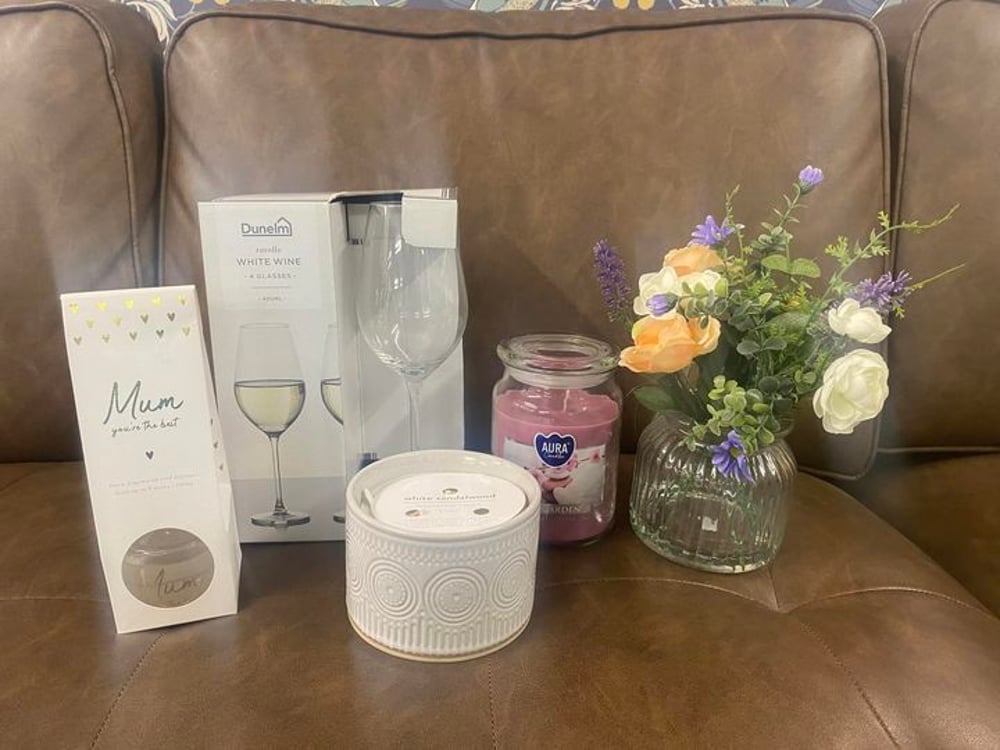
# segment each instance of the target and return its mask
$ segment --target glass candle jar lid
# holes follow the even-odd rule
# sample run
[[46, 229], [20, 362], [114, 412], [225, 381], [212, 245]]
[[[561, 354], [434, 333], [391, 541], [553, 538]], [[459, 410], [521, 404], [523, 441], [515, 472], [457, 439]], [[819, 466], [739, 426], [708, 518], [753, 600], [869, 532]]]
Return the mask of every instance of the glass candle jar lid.
[[525, 508], [527, 500], [523, 491], [511, 482], [484, 474], [457, 472], [428, 472], [395, 481], [373, 494], [370, 504], [373, 517], [389, 526], [404, 530], [415, 530], [444, 535], [499, 526], [515, 516]]
[[502, 341], [497, 348], [498, 356], [514, 378], [523, 383], [540, 387], [564, 387], [587, 388], [598, 384], [607, 379], [618, 365], [618, 353], [607, 343], [590, 337], [572, 334], [545, 333], [524, 335]]

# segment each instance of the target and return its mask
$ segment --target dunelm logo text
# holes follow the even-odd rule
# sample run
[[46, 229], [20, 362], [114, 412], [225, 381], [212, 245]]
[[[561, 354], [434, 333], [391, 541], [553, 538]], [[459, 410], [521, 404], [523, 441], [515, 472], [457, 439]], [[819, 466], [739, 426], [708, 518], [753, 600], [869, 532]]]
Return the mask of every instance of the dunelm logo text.
[[287, 219], [282, 217], [270, 224], [253, 224], [246, 222], [242, 222], [240, 226], [240, 232], [242, 237], [291, 237], [293, 233], [291, 222]]

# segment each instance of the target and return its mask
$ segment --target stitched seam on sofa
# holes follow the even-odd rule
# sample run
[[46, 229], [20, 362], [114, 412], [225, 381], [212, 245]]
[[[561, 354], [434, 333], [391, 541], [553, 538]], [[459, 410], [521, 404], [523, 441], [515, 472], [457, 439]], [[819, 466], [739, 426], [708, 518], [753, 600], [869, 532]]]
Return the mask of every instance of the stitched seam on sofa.
[[22, 482], [46, 471], [46, 467], [43, 466], [37, 469], [19, 477], [1, 488], [0, 489], [0, 498], [14, 487]]
[[868, 695], [853, 673], [846, 665], [832, 648], [820, 634], [808, 624], [795, 618], [790, 618], [805, 629], [823, 648], [852, 684], [870, 710], [875, 719], [894, 747], [900, 748], [900, 744], [890, 730]]
[[900, 593], [915, 594], [943, 600], [984, 615], [1000, 624], [1000, 620], [982, 605], [973, 604], [941, 593], [919, 588], [902, 586], [887, 586], [883, 587], [875, 587], [853, 591], [836, 593], [796, 605], [785, 611], [786, 614], [791, 614], [800, 609], [806, 608], [832, 600], [866, 594], [889, 593]]
[[167, 55], [170, 56], [180, 39], [193, 25], [212, 19], [231, 19], [281, 21], [323, 27], [335, 30], [383, 36], [433, 40], [459, 38], [482, 38], [513, 41], [546, 39], [557, 40], [577, 40], [624, 32], [663, 31], [747, 23], [781, 22], [798, 20], [836, 22], [859, 25], [868, 30], [874, 40], [880, 41], [880, 35], [874, 23], [865, 17], [835, 12], [809, 12], [769, 9], [761, 13], [761, 9], [709, 19], [694, 18], [690, 13], [666, 23], [614, 25], [577, 32], [513, 32], [509, 33], [472, 29], [448, 31], [419, 31], [379, 28], [372, 25], [330, 21], [325, 19], [271, 11], [255, 12], [241, 9], [203, 12], [185, 19], [177, 29], [168, 44]]
[[637, 577], [605, 577], [593, 579], [573, 579], [565, 581], [551, 582], [537, 586], [535, 590], [544, 590], [567, 586], [572, 586], [596, 583], [619, 583], [623, 582], [640, 583], [661, 583], [695, 587], [731, 595], [771, 612], [777, 611], [767, 604], [749, 596], [710, 584], [682, 579], [671, 579], [635, 576]]
[[993, 446], [924, 446], [902, 447], [893, 447], [879, 448], [877, 453], [882, 454], [895, 455], [929, 453], [979, 454], [988, 455], [995, 454], [1000, 451], [1000, 445]]
[[134, 178], [135, 166], [132, 148], [132, 131], [125, 102], [117, 75], [114, 45], [107, 31], [100, 23], [96, 16], [87, 9], [79, 8], [78, 12], [88, 21], [101, 42], [104, 53], [106, 75], [118, 118], [123, 149], [126, 190], [128, 199], [129, 228], [134, 281], [136, 286], [143, 285], [138, 218], [137, 196]]
[[[853, 24], [865, 28], [875, 40], [882, 40], [876, 24], [863, 16], [833, 11], [806, 11], [781, 8], [756, 8], [748, 11], [738, 12], [729, 11], [726, 15], [713, 18], [697, 18], [692, 14], [680, 14], [666, 23], [615, 24], [583, 31], [554, 31], [502, 32], [471, 29], [448, 31], [420, 31], [381, 28], [375, 25], [332, 21], [322, 18], [298, 15], [296, 10], [285, 12], [266, 11], [262, 12], [243, 8], [239, 9], [213, 10], [186, 17], [175, 30], [167, 45], [166, 53], [168, 57], [180, 39], [194, 25], [212, 19], [230, 19], [276, 21], [286, 21], [350, 32], [417, 39], [483, 38], [505, 40], [564, 39], [568, 40], [583, 39], [621, 32], [664, 31], [745, 23], [758, 23], [772, 21], [817, 21]], [[409, 10], [410, 14], [421, 13], [443, 17], [446, 11], [433, 11]], [[464, 17], [460, 23], [467, 23], [470, 19]]]
[[167, 633], [160, 633], [149, 645], [139, 659], [122, 685], [111, 704], [90, 744], [91, 749], [96, 747], [106, 728], [114, 711], [153, 649]]
[[496, 728], [496, 723], [495, 700], [493, 684], [493, 658], [488, 656], [486, 665], [487, 671], [488, 703], [489, 707], [490, 729], [492, 749], [497, 750], [499, 747], [498, 738]]
[[109, 604], [108, 600], [82, 596], [66, 595], [56, 595], [52, 596], [38, 595], [25, 595], [23, 596], [0, 596], [0, 603], [30, 601], [28, 602], [41, 601], [71, 601], [104, 604]]

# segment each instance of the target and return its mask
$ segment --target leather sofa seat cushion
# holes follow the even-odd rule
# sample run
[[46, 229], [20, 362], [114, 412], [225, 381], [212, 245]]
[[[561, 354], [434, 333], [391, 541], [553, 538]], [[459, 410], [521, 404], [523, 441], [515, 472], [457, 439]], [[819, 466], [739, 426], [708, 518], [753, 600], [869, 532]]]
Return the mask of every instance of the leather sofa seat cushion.
[[[548, 549], [541, 554], [534, 614], [526, 632], [506, 649], [475, 661], [447, 666], [410, 663], [381, 654], [352, 633], [346, 619], [344, 558], [341, 544], [249, 545], [245, 550], [239, 615], [117, 638], [97, 559], [80, 463], [0, 466], [0, 569], [0, 632], [5, 633], [4, 666], [10, 678], [0, 693], [0, 724], [10, 747], [107, 747], [384, 746], [495, 747], [576, 746], [584, 736], [593, 746], [634, 747], [693, 746], [790, 747], [995, 747], [1000, 739], [1000, 715], [994, 710], [1000, 686], [1000, 622], [913, 545], [848, 496], [820, 480], [801, 474], [784, 547], [771, 568], [740, 576], [714, 576], [674, 566], [641, 546], [622, 517], [612, 536], [589, 548]], [[625, 460], [620, 482], [627, 497], [631, 461]]]
[[80, 457], [58, 297], [60, 292], [127, 287], [153, 282], [156, 202], [162, 114], [159, 101], [160, 51], [151, 25], [127, 6], [98, 0], [34, 3], [0, 2], [0, 88], [4, 117], [0, 140], [0, 246], [5, 254], [0, 289], [3, 311], [0, 317], [0, 424], [0, 461], [55, 460]]
[[[724, 193], [740, 182], [739, 213], [754, 233], [806, 162], [824, 167], [830, 184], [817, 191], [803, 223], [795, 226], [800, 252], [817, 254], [840, 233], [864, 238], [887, 201], [887, 129], [883, 50], [872, 26], [862, 19], [815, 12], [730, 9], [672, 14], [540, 13], [468, 14], [288, 5], [204, 13], [186, 22], [171, 42], [166, 61], [167, 116], [162, 243], [165, 282], [202, 281], [196, 202], [241, 193], [458, 185], [461, 239], [471, 307], [465, 346], [468, 443], [479, 450], [489, 446], [490, 390], [501, 371], [494, 346], [507, 336], [538, 330], [577, 330], [625, 345], [627, 331], [607, 321], [592, 270], [591, 247], [604, 236], [624, 252], [630, 277], [660, 267], [665, 250], [684, 244], [706, 213], [722, 214]], [[793, 438], [803, 466], [843, 476], [863, 474], [873, 454], [875, 425], [866, 423], [850, 438], [827, 436], [808, 409]], [[624, 424], [624, 450], [630, 450], [647, 417], [630, 402]], [[858, 273], [877, 276], [884, 266], [879, 258]], [[626, 390], [637, 380], [622, 377]]]
[[959, 274], [928, 287], [912, 300], [904, 319], [896, 321], [889, 341], [890, 397], [883, 419], [882, 446], [889, 449], [974, 450], [1000, 447], [1000, 399], [995, 398], [995, 386], [1000, 380], [1000, 300], [995, 283], [1000, 273], [1000, 229], [995, 216], [1000, 173], [1000, 2], [977, 0], [913, 0], [879, 15], [879, 23], [885, 32], [894, 86], [893, 110], [896, 138], [896, 215], [902, 218], [930, 218], [959, 203], [955, 218], [938, 231], [900, 236], [895, 248], [896, 267], [909, 270], [918, 281], [953, 265], [967, 264]]
[[905, 454], [880, 456], [873, 471], [860, 482], [851, 485], [850, 491], [876, 513], [914, 542], [992, 610], [1000, 614], [1000, 493], [997, 482], [1000, 471], [1000, 454], [969, 456], [953, 456]]

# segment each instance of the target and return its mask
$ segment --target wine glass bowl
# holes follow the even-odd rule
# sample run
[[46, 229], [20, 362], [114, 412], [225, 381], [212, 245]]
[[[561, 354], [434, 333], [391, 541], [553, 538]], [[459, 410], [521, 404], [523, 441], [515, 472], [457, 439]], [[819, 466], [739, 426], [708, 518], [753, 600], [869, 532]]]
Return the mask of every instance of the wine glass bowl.
[[252, 515], [251, 523], [258, 526], [282, 528], [310, 523], [310, 516], [305, 513], [290, 511], [284, 505], [280, 464], [279, 439], [297, 419], [304, 407], [306, 390], [290, 329], [284, 323], [253, 323], [240, 326], [237, 350], [234, 389], [237, 404], [244, 416], [267, 436], [271, 447], [274, 482], [275, 505], [272, 512]]
[[468, 314], [466, 293], [458, 247], [429, 247], [408, 243], [402, 231], [402, 206], [398, 203], [372, 203], [369, 208], [362, 252], [360, 281], [355, 301], [359, 327], [365, 342], [380, 361], [401, 375], [406, 385], [409, 403], [410, 450], [420, 449], [419, 424], [419, 394], [421, 382], [451, 355], [463, 335]]
[[339, 363], [339, 332], [336, 325], [330, 325], [327, 330], [320, 384], [320, 391], [322, 400], [328, 412], [339, 425], [343, 426], [342, 381]]

